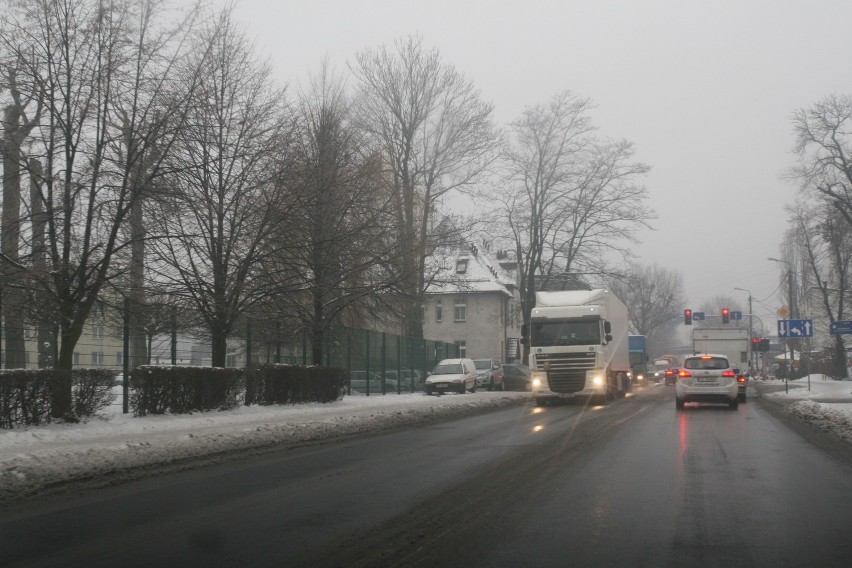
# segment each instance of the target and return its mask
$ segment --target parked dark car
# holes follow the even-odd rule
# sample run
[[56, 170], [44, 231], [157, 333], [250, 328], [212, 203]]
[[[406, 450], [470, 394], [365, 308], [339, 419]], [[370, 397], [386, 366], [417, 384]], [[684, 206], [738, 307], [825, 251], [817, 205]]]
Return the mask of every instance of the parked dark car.
[[505, 390], [513, 390], [530, 391], [531, 370], [528, 366], [520, 364], [503, 364]]

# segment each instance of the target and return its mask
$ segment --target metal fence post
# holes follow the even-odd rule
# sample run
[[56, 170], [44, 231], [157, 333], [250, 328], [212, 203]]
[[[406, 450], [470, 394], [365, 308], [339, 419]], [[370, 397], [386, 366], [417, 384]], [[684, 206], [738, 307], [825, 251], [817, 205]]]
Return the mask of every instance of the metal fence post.
[[125, 414], [129, 413], [129, 380], [129, 376], [130, 330], [130, 298], [125, 296], [123, 306], [123, 367], [122, 390], [122, 412]]
[[177, 323], [176, 306], [172, 305], [171, 308], [171, 365], [174, 366], [177, 364]]
[[246, 317], [246, 358], [245, 369], [249, 368], [251, 365], [252, 339], [252, 322], [251, 318]]

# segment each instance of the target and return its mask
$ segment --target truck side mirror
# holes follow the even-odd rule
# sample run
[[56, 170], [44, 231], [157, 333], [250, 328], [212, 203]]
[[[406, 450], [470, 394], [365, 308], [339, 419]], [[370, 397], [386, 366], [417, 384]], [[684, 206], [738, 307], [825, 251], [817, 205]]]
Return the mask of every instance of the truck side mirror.
[[611, 342], [613, 338], [612, 335], [608, 334], [605, 336], [605, 340], [608, 342]]
[[528, 325], [526, 324], [522, 324], [521, 328], [521, 332], [522, 338], [527, 338], [528, 336]]
[[519, 341], [521, 345], [527, 345], [528, 341], [527, 342], [527, 337], [523, 336], [525, 337], [521, 337]]
[[[611, 332], [611, 324], [609, 321], [605, 321], [604, 324], [604, 330], [606, 334], [610, 334]], [[609, 341], [612, 339], [608, 335], [607, 340]]]

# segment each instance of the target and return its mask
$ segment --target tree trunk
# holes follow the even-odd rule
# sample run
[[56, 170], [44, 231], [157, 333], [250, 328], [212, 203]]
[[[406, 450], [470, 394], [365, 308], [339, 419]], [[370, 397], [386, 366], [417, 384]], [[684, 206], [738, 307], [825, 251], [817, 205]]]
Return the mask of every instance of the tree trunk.
[[61, 316], [63, 322], [73, 322], [69, 324], [63, 323], [60, 330], [61, 338], [58, 361], [56, 367], [57, 372], [56, 377], [51, 386], [51, 417], [73, 422], [77, 419], [73, 416], [72, 401], [72, 374], [74, 350], [82, 332], [83, 323], [84, 319], [79, 318], [75, 320], [72, 316], [73, 309], [63, 308]]
[[130, 307], [129, 368], [132, 369], [144, 364], [149, 364], [149, 353], [146, 346], [145, 319], [145, 311], [147, 300], [144, 285], [145, 228], [143, 221], [143, 214], [142, 199], [135, 199], [130, 213], [131, 249], [130, 274]]
[[20, 121], [20, 109], [14, 103], [6, 107], [4, 114], [4, 134], [2, 144], [3, 182], [2, 242], [0, 250], [12, 263], [3, 262], [0, 271], [2, 278], [2, 301], [4, 322], [5, 348], [5, 367], [11, 369], [26, 368], [26, 349], [24, 335], [24, 296], [20, 271], [13, 263], [19, 260], [21, 186], [20, 179], [20, 142], [16, 135]]
[[847, 378], [846, 349], [841, 335], [835, 335], [832, 348], [831, 367], [831, 373], [833, 377]]

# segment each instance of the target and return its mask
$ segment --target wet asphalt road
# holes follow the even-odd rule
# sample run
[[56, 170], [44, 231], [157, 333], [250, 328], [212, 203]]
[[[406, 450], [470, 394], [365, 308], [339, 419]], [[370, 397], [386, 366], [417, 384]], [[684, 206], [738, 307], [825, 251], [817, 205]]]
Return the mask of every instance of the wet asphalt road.
[[414, 430], [289, 451], [75, 495], [45, 499], [0, 510], [0, 566], [773, 566], [847, 566], [852, 554], [852, 448], [784, 416], [776, 403], [754, 397], [736, 410], [708, 404], [675, 411], [673, 388], [653, 385], [602, 408], [577, 404], [536, 408], [532, 404]]

